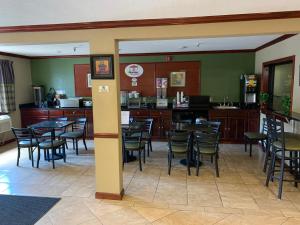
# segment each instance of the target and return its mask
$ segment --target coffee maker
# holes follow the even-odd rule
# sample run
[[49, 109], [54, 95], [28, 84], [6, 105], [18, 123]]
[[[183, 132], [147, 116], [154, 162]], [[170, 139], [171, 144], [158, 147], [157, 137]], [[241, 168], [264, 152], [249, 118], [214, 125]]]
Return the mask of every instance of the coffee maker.
[[44, 86], [38, 86], [34, 85], [33, 87], [33, 91], [34, 101], [35, 106], [42, 107], [45, 96], [44, 97], [45, 92], [44, 90]]
[[255, 108], [257, 107], [258, 97], [259, 88], [258, 81], [258, 76], [256, 75], [241, 75], [240, 80], [240, 102], [242, 107], [245, 108]]

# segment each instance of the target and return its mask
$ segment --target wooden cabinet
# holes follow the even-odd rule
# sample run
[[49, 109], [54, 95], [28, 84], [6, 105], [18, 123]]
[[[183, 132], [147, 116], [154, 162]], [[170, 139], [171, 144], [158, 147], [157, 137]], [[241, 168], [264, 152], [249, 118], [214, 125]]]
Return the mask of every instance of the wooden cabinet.
[[87, 119], [87, 138], [93, 138], [94, 131], [93, 120], [93, 110], [91, 109], [85, 109], [85, 116]]
[[49, 110], [49, 119], [60, 118], [58, 117], [63, 117], [64, 113], [63, 115], [63, 110], [57, 109], [53, 109]]
[[228, 110], [218, 109], [214, 109], [209, 111], [209, 120], [217, 120], [221, 122], [221, 126], [220, 130], [221, 134], [220, 138], [222, 142], [233, 143], [242, 143], [244, 140], [244, 132], [248, 131], [257, 132], [259, 129], [259, 111], [255, 110], [248, 110], [236, 109]]
[[48, 120], [49, 116], [49, 114], [48, 116], [49, 111], [44, 109], [36, 109], [28, 108], [26, 109], [22, 109], [21, 112], [21, 121], [22, 127], [26, 127], [29, 125], [40, 122], [44, 120]]
[[79, 108], [65, 109], [49, 109], [29, 108], [22, 108], [21, 110], [20, 108], [21, 114], [21, 119], [22, 127], [26, 127], [32, 124], [40, 122], [44, 120], [54, 119], [60, 117], [68, 117], [69, 120], [74, 120], [77, 118], [82, 117], [86, 117], [87, 119], [87, 124], [86, 128], [87, 134], [87, 138], [93, 138], [94, 131], [93, 130], [93, 116], [92, 109], [83, 109]]
[[172, 120], [172, 111], [170, 110], [160, 110], [152, 109], [154, 110], [140, 109], [133, 109], [131, 110], [130, 111], [130, 116], [134, 118], [139, 119], [153, 118], [153, 129], [152, 138], [157, 140], [166, 138], [166, 133], [170, 128]]
[[[132, 87], [132, 79], [125, 74], [125, 67], [133, 63], [120, 63], [120, 89], [123, 91], [135, 91], [139, 92], [143, 96], [156, 96], [156, 78], [168, 78], [168, 83], [167, 96], [176, 96], [176, 91], [183, 91], [185, 95], [199, 95], [200, 91], [200, 62], [163, 62], [141, 63], [136, 63], [143, 67], [143, 75], [137, 78], [137, 85]], [[176, 87], [170, 85], [170, 72], [178, 72], [183, 70], [186, 74], [185, 80], [186, 79], [184, 87]]]

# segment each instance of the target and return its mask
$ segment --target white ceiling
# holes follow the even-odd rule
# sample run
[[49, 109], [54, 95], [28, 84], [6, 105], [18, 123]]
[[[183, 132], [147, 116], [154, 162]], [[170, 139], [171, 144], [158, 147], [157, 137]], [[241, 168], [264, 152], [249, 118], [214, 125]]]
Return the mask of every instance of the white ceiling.
[[71, 43], [49, 44], [45, 44], [23, 45], [5, 45], [0, 44], [0, 52], [3, 52], [16, 54], [28, 56], [53, 56], [74, 55], [86, 55], [90, 54], [90, 52], [89, 43], [85, 42], [81, 43]]
[[190, 17], [220, 15], [266, 12], [287, 11], [300, 10], [300, 0], [278, 0], [274, 1], [250, 0], [183, 0], [102, 0], [90, 0], [86, 1], [78, 0], [2, 0], [0, 10], [0, 26], [12, 26], [25, 25], [48, 24], [69, 23], [80, 22], [105, 21], [138, 19], [163, 18]]
[[[273, 35], [247, 36], [235, 37], [200, 38], [190, 39], [159, 40], [139, 41], [121, 41], [119, 44], [120, 54], [148, 53], [169, 52], [209, 51], [224, 50], [254, 49], [281, 36], [281, 34], [275, 34]], [[86, 55], [90, 54], [89, 43], [85, 42], [80, 43], [62, 43], [42, 44], [22, 45], [0, 44], [0, 52], [4, 52], [28, 56], [53, 56], [76, 55]]]
[[140, 41], [124, 41], [119, 43], [120, 54], [141, 53], [171, 52], [177, 52], [200, 51], [230, 50], [250, 49], [254, 49], [281, 36], [282, 35], [265, 35], [261, 36], [255, 36], [233, 37], [204, 38], [189, 39], [171, 40], [162, 40]]

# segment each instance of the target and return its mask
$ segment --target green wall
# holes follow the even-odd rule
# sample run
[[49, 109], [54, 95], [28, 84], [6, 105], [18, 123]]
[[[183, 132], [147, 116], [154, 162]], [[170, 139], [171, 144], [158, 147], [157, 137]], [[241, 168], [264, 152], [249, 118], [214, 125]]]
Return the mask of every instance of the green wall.
[[[201, 64], [201, 95], [209, 95], [213, 97], [213, 101], [223, 101], [223, 96], [228, 96], [230, 101], [239, 101], [239, 78], [241, 74], [250, 74], [254, 72], [255, 62], [255, 53], [222, 53], [218, 54], [197, 54], [175, 55], [172, 57], [172, 61], [199, 61]], [[65, 89], [68, 96], [70, 97], [74, 96], [74, 82], [73, 65], [76, 64], [89, 63], [89, 58], [55, 58], [51, 59], [35, 59], [31, 61], [32, 78], [33, 84], [39, 85], [41, 84], [46, 86], [46, 91], [51, 87], [58, 89]], [[143, 62], [165, 62], [165, 56], [133, 56], [131, 57], [120, 57], [120, 63]]]
[[51, 86], [56, 90], [61, 89], [65, 90], [68, 97], [75, 97], [74, 82], [74, 64], [85, 64], [89, 63], [89, 58], [51, 58], [47, 59], [35, 59], [31, 60], [31, 65], [32, 81], [33, 85], [44, 85], [46, 94]]
[[[241, 74], [250, 74], [254, 73], [255, 63], [255, 53], [220, 53], [218, 54], [196, 54], [176, 55], [172, 56], [172, 61], [199, 61], [201, 64], [201, 77], [200, 81], [201, 85], [201, 95], [207, 95], [212, 96], [214, 102], [223, 101], [224, 96], [228, 96], [230, 101], [239, 101], [239, 79]], [[121, 57], [120, 60], [121, 63], [139, 62], [165, 62], [165, 56], [136, 56], [134, 57]]]

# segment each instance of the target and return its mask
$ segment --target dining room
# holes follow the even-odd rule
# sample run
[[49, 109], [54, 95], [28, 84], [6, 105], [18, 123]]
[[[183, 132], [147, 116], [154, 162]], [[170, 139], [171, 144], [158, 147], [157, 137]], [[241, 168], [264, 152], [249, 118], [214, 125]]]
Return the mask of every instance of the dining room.
[[[261, 224], [268, 220], [272, 224], [298, 224], [300, 214], [298, 181], [299, 177], [299, 113], [298, 58], [299, 34], [292, 33], [300, 28], [282, 26], [279, 33], [259, 29], [258, 25], [264, 21], [237, 22], [236, 32], [221, 29], [223, 24], [211, 24], [214, 29], [204, 29], [207, 24], [175, 25], [148, 28], [132, 27], [128, 33], [121, 28], [61, 31], [54, 38], [43, 32], [11, 34], [15, 43], [7, 44], [7, 37], [0, 35], [0, 41], [4, 40], [6, 49], [15, 50], [19, 46], [34, 45], [39, 49], [43, 44], [54, 50], [56, 44], [68, 44], [72, 56], [55, 51], [57, 55], [27, 56], [5, 55], [4, 60], [13, 61], [15, 71], [16, 105], [4, 104], [13, 113], [5, 113], [3, 118], [12, 128], [0, 149], [0, 197], [40, 197], [51, 202], [50, 207], [38, 214], [36, 224], [225, 224]], [[157, 52], [156, 43], [175, 42], [175, 49]], [[34, 91], [40, 92], [42, 84], [48, 91], [41, 102]], [[49, 204], [23, 204], [30, 211]], [[207, 42], [211, 48], [223, 46], [229, 43], [232, 49], [204, 49]], [[132, 52], [126, 52], [126, 47], [134, 44], [138, 47]], [[82, 96], [90, 98], [78, 99], [78, 90], [90, 96]], [[77, 53], [81, 48], [89, 51], [86, 55]], [[238, 47], [241, 43], [248, 43], [244, 50]], [[141, 47], [152, 51], [136, 51]], [[89, 42], [82, 42], [83, 33]], [[284, 80], [285, 86], [277, 85]], [[246, 24], [249, 30], [242, 29]]]

